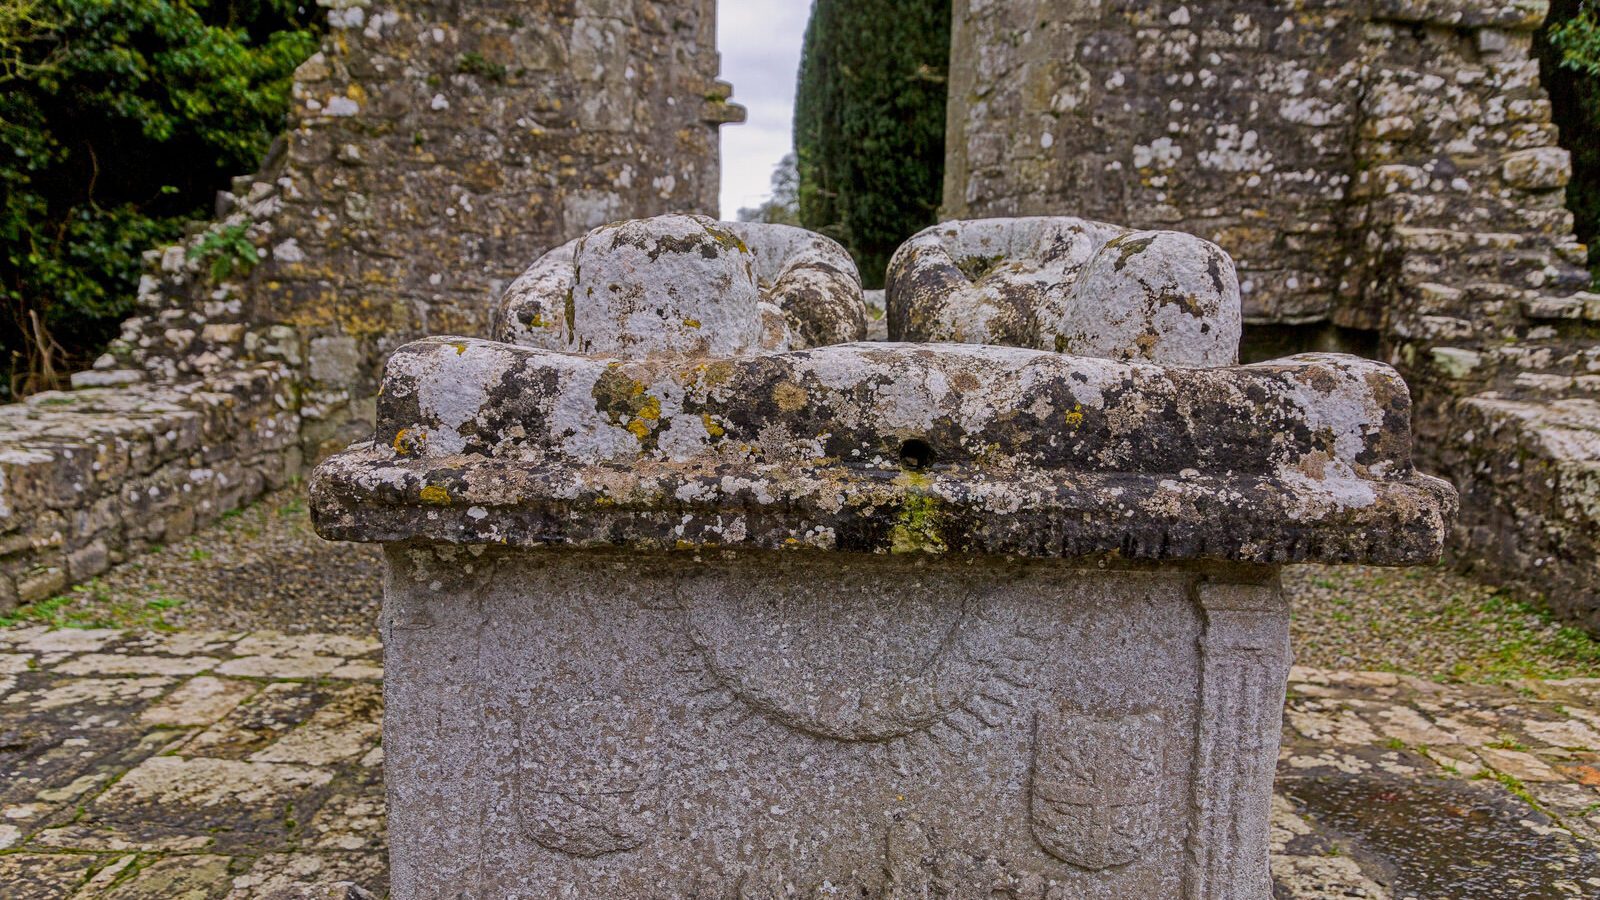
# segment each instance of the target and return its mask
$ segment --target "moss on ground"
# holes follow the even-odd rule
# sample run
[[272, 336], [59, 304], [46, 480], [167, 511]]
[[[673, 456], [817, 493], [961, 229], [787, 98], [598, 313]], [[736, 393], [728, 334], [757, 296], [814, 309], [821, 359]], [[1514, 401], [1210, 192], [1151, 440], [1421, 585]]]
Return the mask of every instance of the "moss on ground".
[[1359, 567], [1300, 566], [1287, 570], [1284, 581], [1294, 609], [1293, 633], [1298, 663], [1311, 666], [1405, 672], [1438, 680], [1496, 683], [1532, 678], [1600, 677], [1600, 641], [1579, 629], [1559, 623], [1544, 609], [1496, 588], [1467, 579], [1441, 567], [1402, 570]]
[[[41, 623], [50, 627], [318, 631], [370, 634], [375, 624], [381, 577], [381, 555], [369, 546], [324, 543], [313, 533], [303, 495], [291, 488], [234, 513], [183, 542], [156, 549], [64, 594], [0, 617], [0, 626]], [[1577, 629], [1560, 624], [1539, 607], [1440, 567], [1403, 570], [1360, 567], [1295, 566], [1285, 570], [1284, 583], [1293, 608], [1293, 633], [1297, 662], [1308, 666], [1402, 672], [1445, 681], [1497, 683], [1533, 678], [1600, 677], [1600, 641]], [[937, 538], [931, 498], [905, 510], [896, 535], [907, 549], [924, 549]]]
[[167, 617], [184, 604], [182, 599], [168, 596], [132, 598], [110, 591], [102, 580], [95, 579], [74, 587], [66, 593], [38, 602], [22, 606], [9, 615], [0, 616], [0, 627], [23, 625], [44, 625], [54, 628], [94, 629], [99, 628], [141, 629], [165, 632], [179, 630]]

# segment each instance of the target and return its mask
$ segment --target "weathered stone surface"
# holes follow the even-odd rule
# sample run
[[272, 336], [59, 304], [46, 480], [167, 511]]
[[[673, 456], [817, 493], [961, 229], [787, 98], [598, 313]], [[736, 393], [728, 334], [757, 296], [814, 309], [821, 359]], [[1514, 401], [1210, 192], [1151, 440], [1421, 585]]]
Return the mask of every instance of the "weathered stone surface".
[[[1324, 319], [1373, 328], [1386, 308], [1402, 319], [1428, 314], [1405, 279], [1446, 284], [1502, 281], [1518, 285], [1546, 266], [1571, 290], [1579, 270], [1560, 258], [1572, 228], [1557, 194], [1567, 170], [1531, 54], [1531, 34], [1547, 10], [1546, 3], [1389, 0], [1374, 4], [1266, 0], [1262, 2], [1060, 4], [1039, 0], [999, 3], [959, 0], [955, 9], [944, 215], [956, 218], [1072, 214], [1148, 228], [1178, 228], [1214, 240], [1239, 261], [1245, 312], [1252, 321], [1303, 322]], [[1466, 239], [1492, 234], [1517, 237], [1516, 249], [1463, 267], [1462, 258], [1411, 247], [1389, 229], [1426, 226]]]
[[156, 756], [142, 762], [89, 804], [76, 837], [67, 837], [62, 845], [90, 849], [195, 849], [214, 844], [209, 840], [196, 841], [180, 816], [189, 809], [203, 809], [211, 828], [216, 832], [215, 847], [238, 847], [259, 840], [272, 840], [283, 833], [294, 809], [313, 806], [332, 775], [325, 770], [294, 765], [248, 762], [196, 757]]
[[946, 222], [919, 233], [901, 247], [890, 264], [887, 297], [890, 338], [898, 340], [999, 344], [1054, 350], [1079, 356], [1146, 361], [1167, 365], [1223, 366], [1237, 363], [1240, 326], [1239, 287], [1232, 260], [1217, 246], [1192, 236], [1173, 232], [1137, 232], [1074, 218], [1026, 218]]
[[277, 364], [229, 372], [181, 386], [142, 386], [39, 394], [22, 403], [0, 406], [0, 614], [17, 601], [36, 602], [60, 592], [70, 583], [98, 575], [110, 562], [159, 542], [177, 539], [267, 490], [283, 486], [298, 470], [297, 421], [292, 412], [292, 374]]
[[[255, 176], [239, 179], [219, 203], [220, 220], [179, 247], [150, 253], [139, 318], [129, 321], [107, 367], [143, 370], [159, 378], [189, 378], [262, 359], [288, 363], [308, 393], [301, 405], [304, 452], [313, 458], [339, 448], [360, 433], [385, 355], [409, 339], [439, 331], [487, 334], [493, 299], [527, 261], [608, 221], [675, 211], [713, 212], [719, 181], [717, 128], [743, 116], [718, 78], [713, 0], [415, 2], [386, 6], [328, 1], [330, 29], [322, 47], [297, 71], [288, 132]], [[214, 282], [198, 245], [209, 231], [240, 233], [260, 250], [261, 264]]]
[[1530, 191], [1559, 189], [1565, 187], [1572, 177], [1571, 154], [1560, 147], [1542, 147], [1510, 154], [1504, 165], [1503, 176], [1506, 182], [1514, 187]]
[[[1272, 821], [1273, 896], [1296, 900], [1453, 896], [1505, 900], [1534, 896], [1585, 897], [1600, 885], [1600, 794], [1593, 726], [1600, 721], [1600, 680], [1526, 681], [1509, 688], [1439, 683], [1387, 673], [1296, 668], [1292, 673]], [[333, 775], [324, 802], [296, 806], [284, 832], [254, 831], [247, 842], [215, 842], [216, 813], [204, 792], [174, 791], [163, 813], [170, 827], [161, 846], [201, 848], [126, 850], [128, 835], [75, 827], [79, 807], [175, 738], [175, 725], [146, 723], [132, 730], [87, 726], [76, 735], [114, 741], [103, 748], [104, 782], [83, 796], [48, 789], [50, 759], [17, 750], [18, 736], [57, 729], [71, 709], [34, 707], [32, 699], [0, 710], [0, 788], [0, 883], [7, 898], [137, 900], [363, 897], [353, 884], [384, 897], [387, 884], [382, 779], [372, 753], [355, 764], [346, 757], [317, 766]], [[731, 703], [719, 724], [742, 738], [764, 730], [780, 735], [770, 746], [830, 746], [837, 739], [794, 735], [773, 716], [791, 716], [803, 727], [858, 734], [867, 715], [893, 711], [880, 689], [892, 666], [844, 684], [845, 695], [870, 702], [832, 707], [774, 690], [772, 672], [808, 652], [803, 641], [786, 645], [774, 660], [735, 655], [711, 670], [697, 636], [762, 630], [778, 619], [754, 604], [743, 617], [740, 606], [702, 595], [703, 573], [690, 577], [670, 608], [641, 611], [638, 624], [689, 623], [668, 645], [651, 647], [644, 665], [670, 664], [672, 655], [695, 662], [701, 679], [738, 686], [704, 703]], [[1026, 582], [1020, 579], [963, 601], [971, 608], [936, 673], [947, 677], [973, 671], [950, 661], [973, 658], [974, 637], [1010, 620], [993, 618], [997, 600], [1020, 596]], [[31, 669], [35, 699], [54, 695], [50, 685], [77, 680], [58, 672], [84, 652], [143, 653], [178, 636], [119, 633], [99, 638], [100, 651], [57, 651]], [[864, 611], [837, 593], [810, 615], [786, 615], [787, 635], [822, 638], [828, 617], [855, 625]], [[925, 744], [911, 736], [857, 743], [869, 758], [912, 743], [952, 765], [933, 737], [951, 737], [936, 725]], [[662, 566], [602, 605], [613, 609], [676, 579]], [[1518, 796], [1498, 779], [1528, 769], [1531, 756], [1562, 780], [1524, 782]], [[914, 565], [908, 588], [944, 595], [940, 568]], [[1001, 753], [987, 720], [959, 745], [979, 754]], [[1077, 591], [1059, 584], [1020, 605], [1036, 616], [1054, 615], [1052, 598]], [[1167, 595], [1166, 580], [1147, 573], [1138, 605], [1159, 604]], [[990, 702], [984, 689], [969, 706], [992, 718], [1027, 714]], [[37, 629], [0, 629], [0, 645], [14, 647], [40, 639]], [[916, 701], [951, 697], [971, 682], [948, 677]], [[946, 861], [929, 880], [956, 885], [972, 871]], [[1037, 635], [1021, 634], [1006, 644], [1027, 660], [1040, 648]], [[230, 656], [229, 643], [198, 635], [179, 643]], [[275, 794], [251, 795], [252, 819], [272, 817]], [[1493, 770], [1479, 753], [1514, 746], [1507, 770]], [[540, 599], [559, 621], [578, 613], [562, 596]], [[1070, 846], [1071, 832], [1045, 816], [1045, 832], [1059, 848]], [[486, 646], [497, 653], [533, 629], [525, 623]], [[806, 684], [825, 690], [829, 672], [801, 664]], [[600, 553], [580, 560], [580, 570], [609, 577]], [[373, 727], [380, 710], [352, 707], [350, 721]], [[207, 693], [189, 687], [212, 679], [202, 674], [180, 683], [169, 696]], [[322, 650], [344, 643], [333, 635], [296, 636]], [[773, 709], [736, 722], [750, 697]], [[958, 591], [984, 579], [969, 567], [959, 567]], [[1002, 679], [1037, 666], [1009, 661], [996, 673]], [[1161, 676], [1119, 664], [1115, 671], [1156, 682]], [[826, 646], [833, 652], [850, 645], [849, 634], [834, 634]], [[1033, 830], [1032, 800], [1024, 812], [1008, 814]], [[1050, 743], [1070, 745], [1051, 716]], [[1178, 620], [1195, 616], [1179, 603], [1165, 613]], [[463, 609], [437, 626], [448, 628], [471, 612]], [[942, 721], [956, 727], [967, 722], [958, 710]], [[921, 601], [917, 618], [936, 612], [938, 605]], [[1343, 796], [1371, 802], [1333, 807]], [[1111, 654], [1107, 639], [1090, 658]], [[639, 681], [613, 666], [610, 677]], [[1160, 684], [1153, 697], [1181, 692]], [[891, 772], [880, 777], [894, 786], [904, 781]], [[917, 867], [903, 866], [899, 888]], [[529, 703], [516, 708], [548, 710], [550, 705]], [[806, 564], [795, 554], [784, 565]]]
[[670, 215], [603, 226], [543, 257], [512, 285], [498, 307], [496, 333], [500, 340], [528, 347], [622, 356], [662, 353], [727, 355], [761, 349], [780, 350], [859, 339], [865, 334], [865, 312], [858, 275], [845, 250], [827, 238], [789, 226], [720, 222], [700, 216]]
[[722, 225], [737, 234], [755, 257], [755, 275], [765, 298], [782, 311], [790, 333], [790, 350], [864, 340], [867, 335], [867, 310], [856, 265], [844, 248], [830, 238], [798, 227], [761, 223], [729, 222]]
[[142, 712], [141, 720], [152, 725], [208, 727], [229, 713], [258, 690], [258, 686], [251, 682], [204, 676], [186, 682], [156, 705]]
[[[757, 896], [810, 895], [831, 886], [852, 896], [894, 896], [903, 891], [963, 896], [1002, 886], [1014, 896], [1173, 896], [1192, 876], [1196, 799], [1267, 789], [1276, 755], [1259, 743], [1242, 771], [1237, 729], [1275, 728], [1287, 661], [1285, 609], [1272, 585], [1228, 589], [1216, 605], [1195, 599], [1196, 575], [1182, 572], [1112, 574], [1065, 565], [814, 554], [725, 553], [698, 563], [658, 555], [485, 553], [472, 559], [397, 546], [390, 550], [396, 588], [386, 615], [390, 715], [385, 734], [394, 891], [398, 897], [436, 896], [453, 884], [474, 883], [491, 893], [549, 895], [583, 884], [590, 897], [701, 896], [755, 889]], [[1249, 847], [1256, 809], [1211, 810], [1226, 846], [1210, 846], [1217, 876], [1257, 897], [1266, 895], [1266, 841]], [[1202, 681], [1258, 685], [1226, 714], [1202, 705]], [[1242, 843], [1226, 837], [1227, 821], [1243, 825]]]
[[[1518, 464], [1529, 448], [1551, 448], [1572, 437], [1573, 403], [1592, 402], [1600, 386], [1600, 335], [1583, 257], [1561, 189], [1571, 174], [1534, 58], [1534, 32], [1549, 9], [1544, 0], [1391, 0], [1361, 4], [1300, 0], [1144, 3], [958, 0], [955, 6], [944, 215], [953, 218], [1072, 214], [1153, 229], [1182, 229], [1215, 241], [1237, 261], [1247, 321], [1299, 327], [1296, 342], [1335, 340], [1396, 364], [1415, 392], [1419, 466], [1451, 478], [1465, 497], [1451, 555], [1480, 574], [1543, 593], [1558, 612], [1600, 630], [1600, 506], [1568, 500], [1570, 490], [1594, 497], [1593, 454], [1538, 455], [1533, 465]], [[1257, 331], [1260, 344], [1286, 329]]]
[[1268, 563], [1298, 560], [1416, 562], [1437, 555], [1452, 502], [1448, 487], [1410, 468], [1406, 388], [1387, 367], [1349, 357], [1314, 356], [1233, 369], [1172, 369], [1001, 347], [857, 345], [723, 359], [608, 361], [461, 339], [433, 339], [405, 347], [391, 362], [378, 439], [324, 464], [312, 482], [315, 516], [324, 535], [349, 540], [429, 539], [463, 543], [592, 546], [618, 542], [665, 548], [727, 546], [1008, 553], [1066, 557], [1106, 553], [1141, 559], [1216, 558]]
[[[571, 343], [595, 356], [452, 337], [416, 341], [391, 358], [373, 439], [319, 465], [311, 491], [322, 535], [386, 544], [384, 745], [395, 896], [445, 896], [465, 884], [502, 896], [804, 896], [1265, 897], [1271, 892], [1269, 804], [1290, 651], [1277, 565], [1289, 560], [1423, 562], [1439, 554], [1455, 496], [1410, 466], [1409, 394], [1391, 368], [1350, 357], [1315, 354], [1252, 367], [1233, 366], [1239, 320], [1219, 250], [1186, 236], [1126, 234], [1083, 249], [1082, 296], [1048, 292], [1062, 272], [1034, 274], [1042, 301], [1013, 309], [1107, 355], [1158, 358], [1175, 366], [979, 344], [845, 344], [787, 353], [755, 336], [763, 288], [741, 240], [730, 247], [710, 221], [683, 217], [620, 224], [593, 232], [573, 249]], [[989, 224], [1031, 248], [1080, 226]], [[678, 326], [713, 311], [727, 327], [705, 339]], [[1113, 307], [1105, 329], [1088, 338], [1090, 296]]]
[[[412, 337], [442, 331], [486, 335], [494, 298], [526, 261], [605, 222], [636, 215], [715, 209], [719, 176], [717, 128], [743, 116], [717, 75], [714, 0], [470, 0], [429, 0], [374, 6], [366, 0], [323, 0], [329, 27], [321, 48], [296, 71], [288, 129], [257, 171], [218, 196], [218, 220], [192, 229], [181, 244], [146, 252], [136, 315], [92, 372], [73, 375], [74, 394], [50, 394], [0, 410], [0, 613], [53, 596], [150, 544], [174, 539], [298, 475], [302, 458], [321, 458], [370, 432], [378, 375], [386, 355]], [[257, 264], [214, 265], [217, 239], [255, 248]]]

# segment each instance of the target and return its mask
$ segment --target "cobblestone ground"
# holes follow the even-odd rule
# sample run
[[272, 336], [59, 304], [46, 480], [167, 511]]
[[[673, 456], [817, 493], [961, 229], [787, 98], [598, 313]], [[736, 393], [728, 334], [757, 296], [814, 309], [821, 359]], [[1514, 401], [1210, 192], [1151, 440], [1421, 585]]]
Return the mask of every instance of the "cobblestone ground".
[[[16, 626], [0, 630], [0, 894], [11, 900], [41, 898], [286, 898], [347, 896], [331, 882], [354, 882], [382, 897], [386, 889], [379, 733], [381, 649], [375, 640], [350, 635], [92, 630]], [[1447, 686], [1408, 676], [1300, 668], [1294, 672], [1275, 809], [1274, 868], [1280, 898], [1594, 898], [1600, 891], [1600, 678], [1526, 682], [1501, 687]]]

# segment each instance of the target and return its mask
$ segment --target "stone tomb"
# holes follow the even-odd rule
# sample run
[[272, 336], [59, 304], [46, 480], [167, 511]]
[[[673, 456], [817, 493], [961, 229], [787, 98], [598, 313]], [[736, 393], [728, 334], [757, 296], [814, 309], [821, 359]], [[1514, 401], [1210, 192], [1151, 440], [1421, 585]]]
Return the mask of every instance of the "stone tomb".
[[[1268, 812], [1290, 649], [1277, 568], [1294, 561], [1418, 564], [1437, 558], [1454, 493], [1411, 468], [1407, 388], [1389, 367], [1355, 358], [1313, 355], [1248, 367], [1182, 367], [990, 345], [858, 343], [805, 348], [805, 334], [860, 333], [859, 285], [846, 260], [816, 241], [675, 217], [591, 232], [578, 280], [606, 302], [597, 310], [567, 263], [550, 259], [508, 295], [501, 336], [515, 338], [573, 298], [558, 324], [524, 343], [578, 346], [610, 340], [610, 356], [451, 337], [407, 345], [388, 364], [376, 438], [324, 463], [311, 485], [318, 528], [325, 537], [387, 545], [385, 746], [394, 896], [399, 898], [1268, 898]], [[815, 269], [805, 309], [788, 308], [779, 284], [792, 253]], [[712, 353], [684, 321], [718, 321], [741, 345]]]

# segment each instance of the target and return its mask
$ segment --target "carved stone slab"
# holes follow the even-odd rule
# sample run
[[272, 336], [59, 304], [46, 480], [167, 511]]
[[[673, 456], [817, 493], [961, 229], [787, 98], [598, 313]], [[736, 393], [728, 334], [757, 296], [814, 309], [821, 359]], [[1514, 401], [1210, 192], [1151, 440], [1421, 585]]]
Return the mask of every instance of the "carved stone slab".
[[1405, 563], [1437, 558], [1455, 498], [1447, 484], [1417, 473], [1410, 464], [1409, 393], [1392, 368], [1352, 357], [1313, 354], [1267, 364], [1219, 369], [1166, 368], [1013, 348], [957, 345], [843, 345], [796, 353], [633, 360], [578, 356], [464, 339], [430, 339], [396, 352], [380, 400], [378, 437], [322, 465], [311, 485], [320, 529], [342, 540], [434, 540], [531, 546], [792, 547], [863, 551], [925, 550], [1068, 557], [1110, 552], [1136, 558]]
[[956, 224], [908, 244], [888, 303], [899, 335], [1021, 344], [811, 344], [861, 335], [860, 285], [836, 245], [800, 231], [667, 217], [603, 227], [543, 260], [507, 293], [500, 342], [441, 337], [405, 346], [389, 361], [374, 438], [319, 466], [311, 490], [322, 535], [387, 544], [385, 749], [394, 896], [401, 898], [930, 898], [1266, 900], [1269, 797], [1289, 655], [1276, 567], [1292, 559], [1412, 564], [1437, 559], [1456, 499], [1449, 486], [1412, 468], [1408, 390], [1387, 365], [1318, 354], [1235, 367], [1239, 301], [1227, 258], [1197, 239], [1058, 219]]
[[1118, 360], [1143, 360], [1166, 365], [1213, 367], [1236, 364], [1242, 322], [1240, 288], [1233, 259], [1216, 245], [1191, 235], [1165, 231], [1133, 231], [1083, 219], [1043, 217], [945, 222], [921, 232], [902, 245], [891, 262], [887, 285], [889, 336], [895, 340], [1001, 344]]
[[[389, 822], [397, 898], [581, 896], [595, 898], [971, 897], [1068, 898], [1180, 897], [1187, 877], [1195, 798], [1232, 790], [1232, 784], [1195, 780], [1213, 713], [1204, 708], [1206, 612], [1196, 598], [1207, 573], [1085, 570], [1060, 562], [946, 561], [924, 557], [755, 552], [702, 555], [442, 550], [395, 547], [385, 618], [387, 779], [397, 797]], [[1255, 570], [1217, 570], [1211, 576], [1237, 578]], [[1262, 678], [1282, 675], [1271, 659]]]
[[575, 352], [631, 356], [661, 353], [720, 355], [757, 350], [786, 350], [858, 340], [865, 336], [865, 309], [859, 275], [848, 254], [835, 241], [802, 229], [782, 225], [718, 222], [703, 216], [669, 215], [602, 226], [545, 254], [509, 287], [496, 310], [494, 331], [500, 340], [523, 346]]

